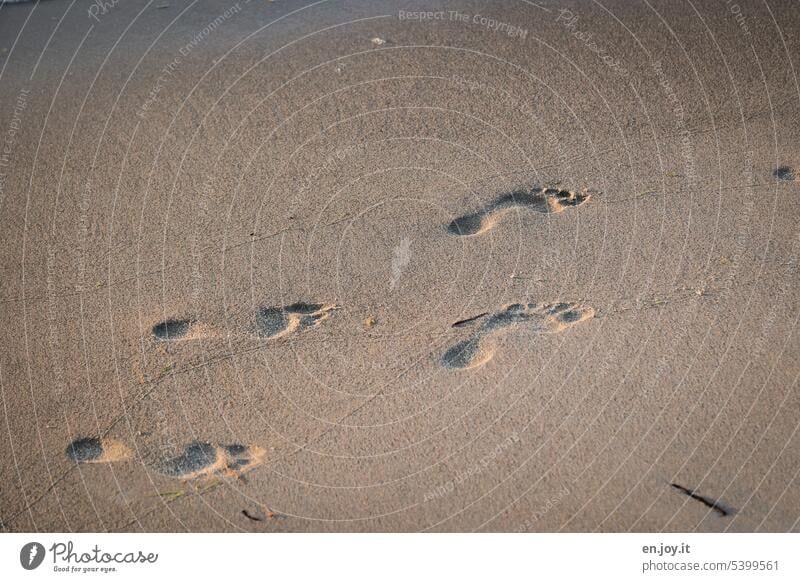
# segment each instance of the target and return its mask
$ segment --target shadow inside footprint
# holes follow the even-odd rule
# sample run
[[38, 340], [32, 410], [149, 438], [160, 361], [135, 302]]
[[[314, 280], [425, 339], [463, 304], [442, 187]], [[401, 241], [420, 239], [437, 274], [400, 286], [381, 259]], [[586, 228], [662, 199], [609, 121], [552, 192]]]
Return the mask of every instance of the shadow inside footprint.
[[208, 443], [196, 442], [196, 441], [187, 445], [181, 455], [164, 461], [159, 468], [160, 472], [166, 475], [174, 477], [186, 477], [205, 472], [213, 467], [217, 462], [218, 455], [216, 447]]
[[453, 220], [448, 226], [447, 229], [448, 233], [458, 236], [469, 236], [479, 233], [483, 228], [485, 215], [482, 213], [475, 213], [462, 216]]
[[266, 337], [272, 337], [286, 331], [289, 326], [289, 320], [288, 315], [285, 310], [281, 308], [270, 307], [260, 309], [256, 314], [256, 324], [259, 335]]
[[187, 319], [168, 319], [153, 326], [152, 331], [154, 338], [158, 341], [174, 341], [185, 337], [189, 332], [194, 322]]
[[479, 234], [493, 227], [496, 221], [500, 219], [505, 211], [515, 208], [527, 209], [539, 213], [558, 213], [569, 207], [576, 207], [581, 205], [589, 198], [588, 194], [576, 193], [571, 191], [552, 188], [544, 189], [537, 187], [527, 190], [521, 190], [501, 195], [478, 212], [464, 215], [455, 219], [449, 223], [446, 229], [448, 233], [458, 236], [470, 236]]
[[72, 460], [78, 463], [82, 463], [95, 461], [101, 458], [103, 454], [103, 447], [100, 439], [91, 437], [77, 439], [68, 445], [66, 451], [66, 455]]
[[131, 456], [131, 450], [124, 444], [114, 439], [110, 438], [103, 439], [95, 437], [84, 437], [75, 440], [69, 444], [65, 452], [66, 456], [71, 460], [79, 464], [86, 463], [106, 463], [124, 460]]
[[326, 318], [335, 306], [315, 303], [298, 302], [284, 307], [266, 307], [258, 310], [255, 317], [256, 329], [258, 335], [265, 338], [275, 338], [290, 332], [307, 329], [313, 327]]
[[791, 167], [787, 166], [780, 166], [772, 173], [776, 178], [781, 181], [794, 181], [796, 176], [794, 171]]
[[226, 445], [222, 446], [195, 441], [186, 446], [182, 454], [161, 463], [158, 470], [161, 474], [186, 480], [216, 474], [239, 477], [244, 473], [259, 464], [264, 456], [265, 451], [258, 447], [251, 447], [239, 444]]
[[473, 367], [480, 351], [479, 339], [475, 337], [458, 343], [451, 347], [442, 355], [441, 360], [442, 365], [451, 369], [463, 369]]
[[441, 356], [441, 364], [447, 369], [464, 369], [477, 367], [489, 361], [493, 355], [493, 351], [486, 344], [490, 337], [501, 330], [520, 324], [530, 331], [537, 333], [558, 333], [571, 326], [594, 316], [594, 310], [590, 307], [584, 307], [574, 303], [559, 302], [550, 304], [512, 304], [499, 311], [489, 315], [471, 337], [452, 346]]

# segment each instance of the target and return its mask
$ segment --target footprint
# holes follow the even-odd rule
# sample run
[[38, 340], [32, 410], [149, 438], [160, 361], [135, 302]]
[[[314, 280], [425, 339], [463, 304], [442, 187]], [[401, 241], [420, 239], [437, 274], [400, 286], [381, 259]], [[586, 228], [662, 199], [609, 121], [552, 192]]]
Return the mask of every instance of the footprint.
[[197, 339], [211, 335], [208, 326], [199, 323], [192, 319], [184, 319], [170, 318], [154, 325], [152, 328], [152, 334], [155, 340], [159, 342], [170, 342], [186, 340]]
[[152, 333], [155, 339], [159, 341], [172, 341], [184, 338], [190, 331], [193, 321], [184, 319], [168, 319], [153, 326]]
[[781, 181], [794, 181], [796, 177], [793, 168], [786, 166], [780, 166], [772, 173], [776, 178]]
[[[239, 477], [261, 463], [266, 451], [260, 447], [237, 444], [227, 445], [215, 445], [195, 441], [186, 446], [182, 454], [163, 462], [156, 467], [157, 471], [165, 475], [186, 480], [216, 474]], [[79, 464], [92, 463], [107, 463], [124, 460], [132, 456], [132, 452], [126, 445], [114, 439], [104, 439], [93, 437], [82, 437], [69, 444], [65, 452], [69, 459]]]
[[260, 447], [237, 444], [229, 445], [216, 445], [195, 441], [185, 446], [182, 454], [161, 463], [157, 470], [164, 475], [187, 480], [215, 475], [239, 477], [261, 463], [266, 451]]
[[481, 344], [480, 337], [477, 335], [469, 339], [458, 343], [451, 347], [442, 355], [441, 362], [446, 368], [453, 369], [466, 369], [478, 367], [486, 363], [493, 357], [494, 353], [493, 347]]
[[522, 190], [502, 195], [476, 213], [467, 214], [453, 220], [447, 227], [447, 233], [458, 236], [472, 236], [488, 231], [510, 210], [516, 208], [524, 208], [540, 213], [560, 213], [566, 208], [579, 206], [589, 199], [589, 195], [560, 189], [535, 187], [529, 190]]
[[336, 307], [332, 304], [317, 304], [298, 302], [284, 307], [269, 307], [261, 308], [256, 314], [256, 331], [259, 336], [272, 339], [280, 337], [295, 331], [300, 331], [314, 327], [327, 318]]
[[68, 458], [79, 464], [88, 463], [106, 463], [124, 460], [131, 456], [131, 452], [129, 448], [122, 443], [113, 439], [104, 439], [93, 437], [83, 437], [75, 440], [69, 444], [65, 452]]
[[494, 348], [488, 340], [494, 333], [519, 325], [525, 325], [527, 329], [540, 333], [558, 333], [571, 326], [594, 317], [594, 309], [573, 303], [560, 302], [549, 304], [513, 304], [484, 318], [482, 323], [471, 337], [452, 346], [441, 356], [441, 363], [445, 368], [453, 370], [476, 368], [488, 362], [494, 354]]

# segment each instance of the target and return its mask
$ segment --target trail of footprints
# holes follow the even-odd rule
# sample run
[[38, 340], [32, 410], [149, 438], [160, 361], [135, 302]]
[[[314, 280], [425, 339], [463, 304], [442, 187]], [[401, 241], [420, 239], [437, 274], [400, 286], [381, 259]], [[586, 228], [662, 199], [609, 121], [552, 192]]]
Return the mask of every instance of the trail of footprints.
[[[482, 366], [492, 359], [495, 349], [494, 339], [501, 334], [518, 329], [538, 334], [560, 333], [595, 316], [594, 308], [573, 302], [515, 303], [491, 313], [481, 313], [454, 323], [453, 328], [471, 327], [468, 337], [449, 347], [439, 358], [440, 366], [451, 371], [468, 370]], [[224, 445], [192, 440], [180, 454], [160, 461], [151, 468], [159, 474], [184, 481], [217, 476], [240, 477], [263, 462], [266, 451], [260, 447], [237, 444]], [[501, 195], [478, 211], [462, 215], [445, 226], [450, 235], [465, 237], [480, 235], [490, 230], [511, 210], [520, 209], [545, 214], [558, 214], [567, 209], [579, 207], [589, 200], [589, 195], [560, 189], [535, 187]], [[338, 306], [327, 303], [310, 303], [301, 301], [281, 307], [271, 306], [259, 308], [254, 317], [254, 336], [263, 339], [272, 340], [314, 328], [326, 320]], [[132, 456], [131, 449], [116, 439], [84, 437], [71, 442], [65, 452], [68, 458], [77, 464], [108, 463], [124, 461]], [[175, 342], [215, 336], [213, 328], [192, 318], [171, 318], [153, 325], [151, 332], [155, 342]], [[733, 510], [686, 487], [671, 482], [672, 487], [723, 516], [729, 515]], [[773, 173], [778, 180], [794, 181], [794, 169], [782, 166]]]
[[[329, 317], [330, 313], [338, 307], [333, 304], [324, 304], [297, 302], [283, 307], [265, 307], [258, 309], [255, 315], [254, 336], [265, 339], [276, 339], [292, 333], [313, 328]], [[189, 318], [170, 318], [154, 325], [151, 330], [154, 340], [158, 342], [178, 342], [216, 335], [211, 327]]]
[[[593, 316], [595, 310], [573, 303], [554, 303], [550, 304], [514, 304], [494, 313], [484, 313], [457, 323], [452, 327], [460, 327], [483, 320], [467, 339], [449, 348], [441, 357], [440, 363], [449, 370], [476, 368], [490, 360], [493, 353], [491, 338], [502, 331], [521, 326], [538, 333], [553, 333], [562, 331]], [[262, 463], [266, 451], [260, 447], [237, 444], [224, 445], [193, 441], [177, 456], [163, 460], [151, 468], [163, 476], [187, 480], [218, 475], [239, 476]], [[565, 190], [536, 188], [501, 195], [477, 213], [466, 214], [452, 221], [447, 227], [448, 233], [459, 236], [470, 236], [480, 234], [492, 228], [506, 212], [516, 208], [526, 209], [539, 213], [559, 213], [568, 208], [582, 205], [590, 196]], [[253, 336], [261, 339], [273, 340], [314, 328], [326, 320], [338, 306], [330, 303], [315, 303], [299, 301], [285, 306], [268, 306], [260, 308], [254, 314]], [[114, 439], [83, 437], [71, 442], [64, 453], [77, 464], [122, 462], [132, 456], [132, 452], [126, 445]], [[216, 336], [214, 328], [193, 318], [173, 317], [154, 324], [150, 332], [155, 342], [178, 342]]]
[[[478, 367], [490, 360], [493, 354], [490, 338], [498, 331], [523, 324], [530, 330], [540, 333], [558, 332], [594, 316], [594, 309], [571, 303], [514, 305], [492, 314], [472, 336], [448, 349], [441, 357], [441, 364], [448, 369], [466, 369]], [[535, 186], [502, 194], [476, 212], [464, 214], [450, 222], [445, 231], [454, 236], [468, 237], [482, 234], [491, 229], [511, 210], [522, 209], [544, 214], [560, 213], [567, 209], [581, 206], [591, 198], [589, 194], [579, 193], [568, 190]], [[259, 308], [255, 315], [255, 336], [264, 339], [277, 339], [293, 333], [307, 330], [315, 327], [328, 318], [333, 310], [338, 309], [335, 304], [301, 302], [280, 307], [272, 306]], [[172, 342], [202, 338], [214, 335], [213, 329], [190, 318], [171, 318], [153, 325], [152, 336], [157, 342]], [[794, 169], [788, 166], [780, 166], [772, 173], [779, 181], [794, 181], [796, 177]], [[459, 323], [471, 322], [490, 314], [481, 314]]]
[[[219, 445], [197, 441], [193, 441], [185, 446], [183, 451], [177, 456], [163, 460], [151, 468], [167, 477], [189, 480], [205, 477], [217, 476], [240, 477], [245, 473], [259, 465], [263, 460], [266, 451], [260, 447], [237, 444]], [[93, 437], [82, 437], [69, 444], [66, 450], [67, 457], [77, 464], [96, 463], [110, 463], [128, 460], [132, 455], [131, 450], [124, 444], [114, 439], [104, 439]]]
[[[448, 369], [466, 369], [478, 367], [490, 360], [493, 354], [490, 338], [501, 331], [521, 326], [537, 333], [557, 333], [592, 317], [595, 310], [575, 304], [562, 302], [549, 304], [512, 304], [494, 313], [485, 313], [455, 323], [453, 327], [461, 327], [481, 321], [479, 327], [466, 339], [449, 348], [441, 357], [441, 364]], [[185, 446], [180, 454], [161, 461], [151, 468], [164, 476], [186, 480], [215, 476], [239, 477], [262, 463], [266, 451], [260, 447], [237, 444], [224, 445], [193, 441]], [[275, 338], [297, 331], [310, 328], [327, 318], [334, 305], [296, 303], [283, 308], [265, 308], [256, 313], [257, 329], [260, 337]], [[110, 463], [128, 460], [132, 455], [131, 449], [118, 440], [109, 438], [81, 437], [70, 443], [65, 452], [67, 457], [77, 464]], [[163, 321], [153, 327], [152, 332], [156, 341], [179, 341], [192, 334], [193, 320], [175, 320]]]
[[[452, 327], [461, 327], [483, 318], [482, 324], [471, 336], [448, 349], [441, 358], [441, 364], [447, 369], [465, 369], [478, 367], [491, 359], [493, 352], [490, 339], [495, 334], [503, 330], [521, 325], [530, 331], [538, 333], [557, 333], [594, 316], [594, 309], [573, 303], [560, 302], [547, 304], [512, 304], [492, 314], [484, 313], [456, 323]], [[255, 327], [257, 336], [266, 339], [274, 339], [315, 327], [325, 320], [336, 307], [332, 304], [315, 304], [300, 302], [283, 307], [268, 307], [257, 310]], [[196, 322], [186, 319], [170, 319], [153, 325], [152, 332], [155, 341], [179, 341], [199, 337], [194, 328]]]
[[[559, 213], [568, 208], [581, 206], [589, 199], [590, 195], [554, 188], [533, 187], [503, 194], [477, 212], [463, 215], [453, 220], [445, 229], [451, 234], [458, 236], [471, 236], [483, 233], [492, 228], [506, 212], [516, 208], [528, 209], [538, 213]], [[254, 335], [263, 339], [277, 339], [293, 333], [314, 328], [329, 317], [336, 308], [336, 304], [300, 302], [280, 307], [270, 306], [259, 308], [255, 314]], [[214, 336], [214, 329], [191, 318], [170, 318], [153, 325], [151, 332], [156, 342], [176, 342]], [[502, 319], [501, 315], [495, 314], [492, 325], [499, 324]], [[533, 316], [529, 315], [526, 320], [532, 320]]]

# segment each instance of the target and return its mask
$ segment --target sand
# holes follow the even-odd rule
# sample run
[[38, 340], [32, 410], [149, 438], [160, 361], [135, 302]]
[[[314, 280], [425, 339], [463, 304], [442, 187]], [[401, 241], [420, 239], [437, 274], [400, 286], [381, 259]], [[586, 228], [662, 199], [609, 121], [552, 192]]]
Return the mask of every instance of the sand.
[[0, 6], [0, 303], [0, 520], [4, 531], [800, 531], [798, 280], [800, 170], [800, 12], [790, 0], [733, 3], [390, 1], [90, 2], [53, 0]]

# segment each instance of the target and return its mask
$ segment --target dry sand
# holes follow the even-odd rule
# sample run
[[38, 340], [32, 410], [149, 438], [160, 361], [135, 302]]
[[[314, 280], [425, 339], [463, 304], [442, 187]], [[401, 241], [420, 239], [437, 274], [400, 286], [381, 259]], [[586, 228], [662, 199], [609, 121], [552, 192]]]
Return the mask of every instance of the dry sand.
[[[3, 239], [0, 264], [0, 521], [9, 531], [800, 531], [798, 308], [800, 121], [800, 11], [791, 0], [689, 2], [364, 1], [106, 2], [51, 0], [0, 7], [0, 229]], [[443, 11], [422, 22], [405, 17], [418, 10]]]

